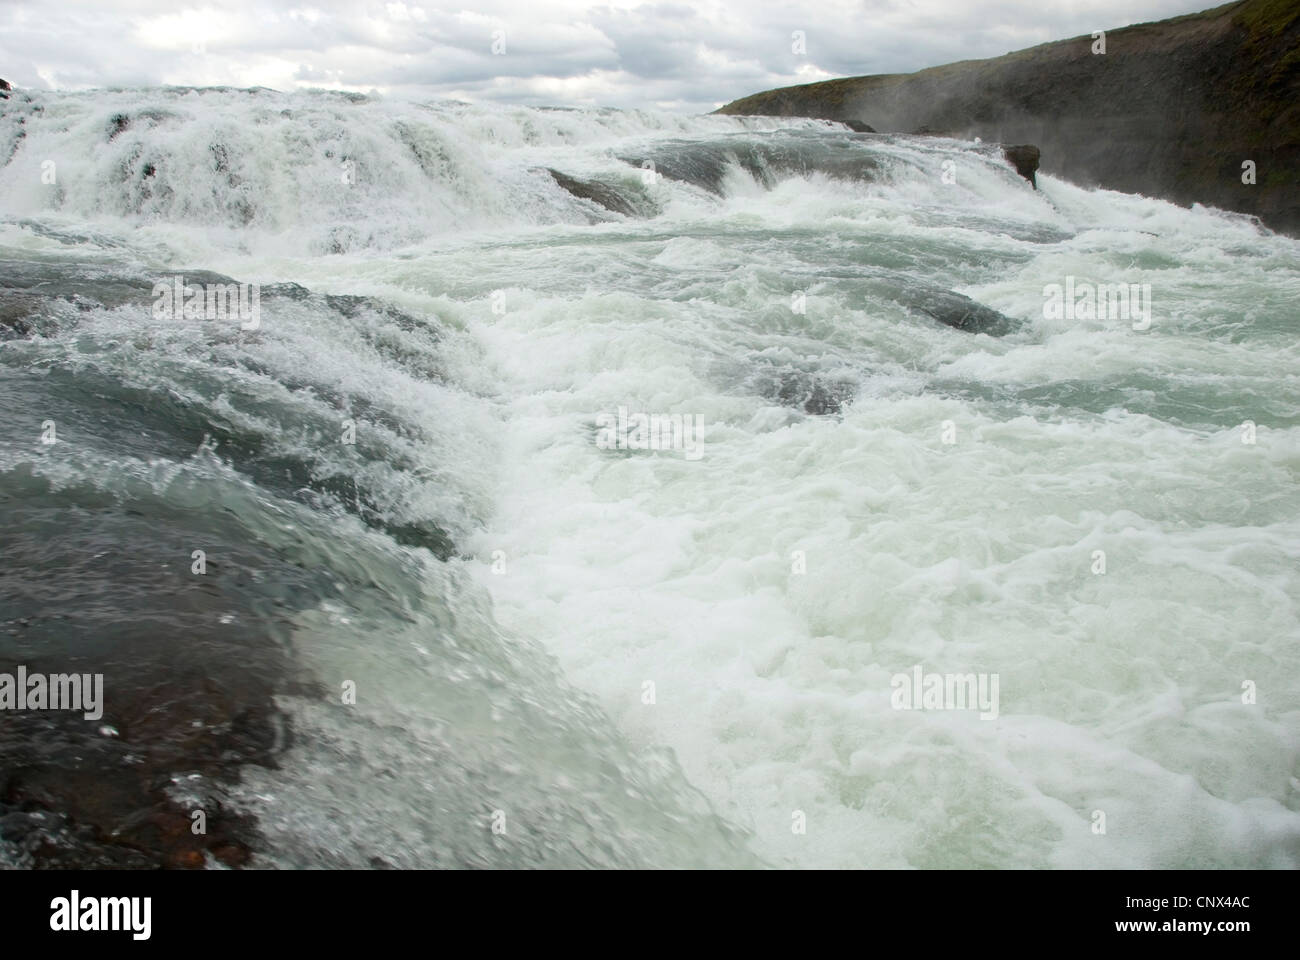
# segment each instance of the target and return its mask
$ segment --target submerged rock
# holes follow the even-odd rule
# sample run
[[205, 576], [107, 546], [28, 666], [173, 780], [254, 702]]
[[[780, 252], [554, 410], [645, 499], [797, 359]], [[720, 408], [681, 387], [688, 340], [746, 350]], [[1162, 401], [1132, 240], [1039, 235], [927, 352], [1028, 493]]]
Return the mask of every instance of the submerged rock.
[[[30, 473], [6, 476], [7, 522], [0, 535], [8, 576], [6, 605], [15, 618], [0, 621], [0, 660], [11, 673], [21, 663], [30, 675], [102, 674], [98, 719], [77, 710], [14, 710], [0, 728], [0, 857], [32, 868], [202, 868], [210, 857], [233, 867], [244, 862], [257, 839], [253, 821], [223, 806], [222, 796], [246, 764], [268, 766], [291, 740], [291, 722], [279, 712], [273, 697], [298, 690], [291, 678], [281, 608], [274, 604], [290, 594], [256, 596], [248, 587], [250, 577], [265, 570], [285, 585], [303, 573], [265, 548], [215, 536], [203, 519], [151, 496], [123, 502], [84, 483], [58, 491]], [[186, 562], [159, 562], [166, 543], [204, 543], [214, 557], [207, 576], [193, 576]], [[78, 516], [76, 531], [50, 536], [68, 512]], [[193, 830], [196, 810], [202, 812], [202, 830]]]
[[108, 139], [110, 142], [123, 132], [130, 128], [131, 120], [129, 116], [122, 114], [116, 114], [110, 118], [108, 129]]
[[636, 209], [612, 187], [595, 180], [583, 180], [569, 176], [552, 168], [547, 168], [548, 172], [559, 186], [574, 196], [583, 199], [589, 200], [610, 211], [630, 217], [638, 216]]
[[36, 329], [36, 322], [39, 318], [43, 297], [25, 294], [13, 294], [6, 290], [0, 288], [0, 340], [30, 336]]
[[1002, 336], [1015, 329], [1016, 323], [1011, 318], [964, 295], [939, 288], [922, 286], [912, 283], [897, 288], [889, 294], [894, 300], [910, 310], [924, 315], [946, 325], [965, 332], [993, 336]]
[[772, 188], [784, 177], [819, 173], [831, 178], [869, 183], [879, 174], [879, 161], [853, 143], [841, 138], [794, 136], [782, 137], [737, 137], [706, 141], [669, 140], [656, 144], [648, 154], [629, 154], [618, 157], [630, 165], [666, 178], [691, 184], [719, 196], [725, 193], [727, 175], [736, 169], [743, 170], [765, 188]]
[[772, 396], [784, 405], [798, 407], [808, 414], [818, 416], [836, 414], [840, 412], [844, 404], [853, 399], [855, 386], [849, 382], [812, 379], [787, 373], [781, 377]]

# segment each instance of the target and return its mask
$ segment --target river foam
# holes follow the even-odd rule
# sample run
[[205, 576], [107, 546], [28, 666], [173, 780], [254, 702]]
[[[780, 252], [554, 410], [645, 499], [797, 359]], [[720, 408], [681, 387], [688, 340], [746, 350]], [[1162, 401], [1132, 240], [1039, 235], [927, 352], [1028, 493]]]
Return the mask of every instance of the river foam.
[[[238, 90], [45, 95], [3, 116], [14, 153], [0, 177], [0, 256], [104, 290], [195, 269], [280, 288], [257, 333], [156, 325], [144, 294], [46, 308], [58, 325], [0, 348], [26, 422], [11, 421], [0, 477], [19, 486], [32, 470], [72, 492], [89, 483], [126, 506], [183, 495], [158, 477], [198, 475], [210, 501], [245, 504], [241, 534], [268, 558], [300, 557], [321, 579], [291, 592], [282, 624], [299, 688], [274, 691], [294, 740], [213, 792], [259, 822], [259, 861], [283, 865], [767, 865], [813, 867], [1294, 867], [1300, 864], [1300, 381], [1300, 245], [1232, 214], [1074, 186], [1042, 173], [1035, 192], [986, 143], [862, 135], [822, 122], [495, 108]], [[45, 416], [71, 419], [120, 394], [126, 409], [166, 397], [190, 419], [141, 425], [124, 412], [95, 448], [57, 461], [28, 437]], [[1063, 282], [1150, 284], [1153, 323], [1047, 317], [1043, 290]], [[966, 709], [897, 709], [890, 682], [918, 667], [941, 676], [998, 676], [997, 719]], [[620, 410], [703, 421], [702, 456], [599, 443], [598, 423]], [[1002, 337], [956, 331], [915, 307], [916, 290], [963, 295], [1012, 322]], [[548, 168], [627, 192], [648, 215], [625, 217], [564, 191]], [[367, 441], [354, 453], [325, 438], [348, 415]], [[376, 693], [341, 711], [334, 691], [345, 678]], [[516, 845], [491, 830], [496, 810], [520, 828]], [[39, 183], [46, 159], [56, 159], [58, 183]]]

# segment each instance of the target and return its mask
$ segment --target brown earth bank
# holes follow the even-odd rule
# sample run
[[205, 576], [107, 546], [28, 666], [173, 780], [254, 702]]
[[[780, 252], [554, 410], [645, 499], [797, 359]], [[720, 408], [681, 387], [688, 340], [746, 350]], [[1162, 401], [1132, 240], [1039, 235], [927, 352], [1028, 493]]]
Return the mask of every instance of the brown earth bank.
[[[1104, 54], [1093, 35], [1057, 41], [991, 59], [953, 63], [912, 73], [853, 77], [772, 90], [736, 100], [717, 111], [726, 114], [812, 117], [839, 121], [885, 133], [924, 133], [1037, 145], [1042, 151], [1041, 172], [1083, 184], [1162, 198], [1186, 205], [1200, 203], [1257, 216], [1271, 228], [1300, 236], [1300, 0], [1243, 0], [1195, 14], [1104, 32]], [[1246, 160], [1255, 164], [1254, 183], [1243, 183]]]

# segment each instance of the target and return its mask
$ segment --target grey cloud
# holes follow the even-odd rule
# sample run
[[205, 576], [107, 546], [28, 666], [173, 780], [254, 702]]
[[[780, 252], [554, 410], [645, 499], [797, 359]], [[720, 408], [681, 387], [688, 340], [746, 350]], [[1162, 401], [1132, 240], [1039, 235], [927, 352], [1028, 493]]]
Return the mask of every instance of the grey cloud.
[[[218, 83], [240, 86], [335, 85], [364, 92], [374, 88], [532, 104], [555, 103], [560, 81], [568, 102], [617, 106], [656, 106], [699, 112], [760, 89], [840, 75], [908, 71], [955, 60], [995, 56], [1023, 46], [1199, 9], [1207, 0], [1103, 0], [1059, 10], [1035, 0], [978, 0], [956, 5], [939, 0], [868, 0], [855, 4], [830, 0], [720, 0], [695, 6], [678, 3], [648, 3], [628, 8], [565, 0], [477, 0], [473, 12], [416, 2], [390, 3], [369, 0], [224, 1], [220, 7], [167, 0], [65, 0], [56, 9], [36, 0], [15, 0], [0, 8], [0, 74], [21, 86], [77, 87], [174, 83]], [[791, 31], [806, 32], [807, 55], [791, 52]], [[492, 30], [505, 30], [506, 54], [492, 54]], [[191, 53], [190, 41], [205, 43], [203, 55]]]

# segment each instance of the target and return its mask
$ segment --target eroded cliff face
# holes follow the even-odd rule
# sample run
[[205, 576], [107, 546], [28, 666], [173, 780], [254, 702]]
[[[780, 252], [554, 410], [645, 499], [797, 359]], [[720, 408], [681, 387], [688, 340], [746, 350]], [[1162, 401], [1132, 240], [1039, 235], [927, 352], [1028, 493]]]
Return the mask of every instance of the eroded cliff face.
[[[1095, 37], [1086, 36], [1042, 45], [989, 60], [959, 62], [914, 73], [856, 77], [767, 91], [726, 104], [720, 113], [818, 117], [867, 125], [879, 132], [923, 132], [1038, 145], [1042, 152], [1041, 171], [1080, 183], [1161, 197], [1185, 204], [1197, 202], [1255, 215], [1272, 228], [1300, 235], [1300, 0], [1243, 0], [1192, 15], [1105, 32], [1103, 54]], [[1246, 161], [1254, 163], [1253, 184], [1247, 174]]]

